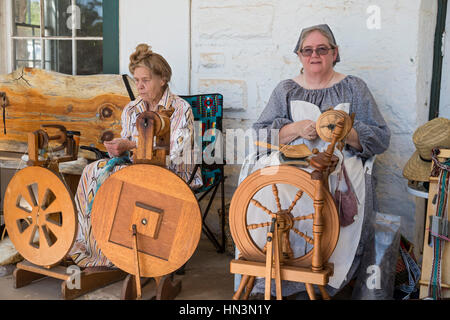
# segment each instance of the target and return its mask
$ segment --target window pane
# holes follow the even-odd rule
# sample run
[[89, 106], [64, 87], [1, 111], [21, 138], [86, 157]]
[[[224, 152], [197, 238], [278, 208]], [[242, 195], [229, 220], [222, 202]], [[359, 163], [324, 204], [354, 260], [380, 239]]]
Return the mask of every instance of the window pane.
[[99, 74], [103, 73], [103, 50], [102, 41], [77, 41], [77, 75]]
[[40, 36], [40, 7], [39, 0], [14, 0], [13, 3], [14, 17], [14, 21], [13, 32], [15, 36]]
[[14, 40], [15, 62], [15, 69], [22, 67], [26, 67], [41, 68], [41, 44], [39, 40]]
[[76, 2], [78, 7], [80, 8], [80, 12], [81, 20], [80, 29], [77, 29], [77, 36], [101, 37], [103, 32], [102, 33], [103, 23], [103, 10], [102, 1], [96, 0], [77, 0]]
[[72, 36], [72, 20], [75, 24], [77, 21], [76, 17], [80, 15], [76, 14], [72, 14], [71, 0], [44, 0], [44, 11], [45, 33], [46, 36]]
[[68, 74], [72, 74], [72, 40], [46, 40], [45, 43], [46, 47], [45, 58], [45, 69], [51, 70], [62, 73]]

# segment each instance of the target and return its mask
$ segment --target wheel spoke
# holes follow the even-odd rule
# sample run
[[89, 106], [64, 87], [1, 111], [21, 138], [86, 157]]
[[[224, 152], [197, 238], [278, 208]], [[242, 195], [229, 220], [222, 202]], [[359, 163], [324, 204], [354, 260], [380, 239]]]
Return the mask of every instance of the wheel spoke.
[[267, 223], [254, 224], [248, 225], [247, 228], [249, 230], [253, 230], [259, 228], [266, 227], [271, 225], [271, 222], [265, 222]]
[[[45, 241], [48, 247], [50, 247], [55, 243], [57, 239], [56, 237], [46, 225], [42, 226], [41, 225], [41, 229], [44, 236], [46, 240], [47, 241]], [[41, 242], [42, 243], [44, 243], [43, 239]]]
[[254, 199], [251, 199], [251, 203], [253, 204], [257, 207], [261, 209], [265, 212], [270, 215], [274, 214], [274, 213], [262, 205], [261, 203]]
[[301, 190], [299, 190], [296, 195], [295, 198], [288, 209], [289, 214], [293, 209], [298, 201], [303, 195], [304, 192]]
[[55, 200], [51, 202], [51, 204], [47, 207], [44, 206], [44, 211], [40, 211], [44, 214], [48, 215], [52, 213], [59, 212], [60, 210], [60, 209], [58, 205], [58, 200], [57, 202], [55, 198]]
[[28, 220], [26, 219], [30, 217], [31, 212], [22, 207], [13, 207], [8, 209], [8, 216], [11, 217], [11, 220]]
[[279, 213], [282, 210], [281, 207], [278, 191], [278, 189], [275, 183], [274, 185], [273, 183], [272, 188], [273, 194], [274, 194], [277, 206]]
[[300, 216], [293, 218], [293, 221], [300, 221], [305, 220], [314, 219], [314, 213], [312, 213], [308, 215]]
[[298, 228], [292, 228], [291, 230], [295, 233], [304, 238], [306, 242], [312, 245], [314, 244], [314, 242], [313, 238], [310, 237], [305, 234], [297, 229]]
[[47, 229], [49, 230], [55, 235], [56, 239], [62, 238], [63, 237], [63, 233], [64, 231], [62, 226], [59, 226], [55, 224], [46, 224]]

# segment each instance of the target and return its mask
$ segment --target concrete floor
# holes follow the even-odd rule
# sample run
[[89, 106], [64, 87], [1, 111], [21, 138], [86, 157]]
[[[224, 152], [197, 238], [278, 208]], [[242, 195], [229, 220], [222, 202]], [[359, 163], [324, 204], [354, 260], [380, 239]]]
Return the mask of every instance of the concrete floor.
[[[177, 296], [176, 300], [229, 300], [232, 298], [234, 285], [234, 277], [229, 271], [229, 262], [234, 258], [230, 255], [217, 253], [214, 247], [207, 239], [202, 237], [196, 251], [189, 261], [186, 266], [184, 275], [176, 275], [175, 280], [180, 279], [182, 282], [182, 288], [181, 293]], [[13, 279], [12, 274], [0, 278], [0, 300], [61, 300], [60, 280], [49, 278], [38, 280], [27, 286], [19, 289], [13, 289]], [[122, 281], [118, 282], [79, 297], [78, 300], [119, 300], [121, 295]], [[143, 290], [143, 298], [150, 298], [153, 287], [153, 282]]]

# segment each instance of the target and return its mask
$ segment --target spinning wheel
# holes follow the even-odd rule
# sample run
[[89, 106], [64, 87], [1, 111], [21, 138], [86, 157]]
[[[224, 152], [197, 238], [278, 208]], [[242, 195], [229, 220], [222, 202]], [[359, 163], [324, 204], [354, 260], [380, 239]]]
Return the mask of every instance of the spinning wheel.
[[[23, 287], [38, 279], [45, 277], [51, 277], [61, 280], [61, 294], [64, 299], [72, 299], [98, 288], [121, 279], [125, 276], [122, 271], [114, 270], [87, 273], [82, 270], [79, 274], [80, 288], [71, 287], [71, 274], [67, 272], [67, 267], [74, 262], [67, 262], [65, 258], [72, 247], [77, 233], [78, 220], [72, 193], [66, 184], [63, 177], [59, 172], [59, 163], [76, 160], [78, 151], [79, 132], [71, 131], [66, 131], [65, 127], [57, 125], [43, 125], [41, 130], [28, 134], [28, 167], [17, 172], [11, 180], [5, 192], [4, 207], [5, 222], [8, 234], [17, 251], [23, 256], [25, 260], [17, 264], [13, 276], [15, 288]], [[61, 145], [52, 151], [66, 150], [63, 155], [52, 159], [39, 159], [40, 148], [45, 150], [51, 142], [55, 142]], [[47, 133], [46, 128], [58, 129], [58, 134], [52, 136]]]
[[61, 261], [70, 249], [75, 238], [77, 227], [77, 219], [75, 211], [75, 205], [72, 198], [71, 193], [62, 180], [53, 171], [40, 167], [28, 167], [17, 172], [6, 189], [5, 198], [5, 222], [8, 233], [18, 252], [28, 261], [40, 266], [51, 266]]
[[[99, 246], [111, 262], [121, 269], [135, 275], [138, 267], [140, 276], [147, 277], [156, 277], [168, 274], [178, 269], [192, 256], [200, 240], [201, 226], [201, 215], [197, 200], [187, 184], [179, 176], [164, 168], [152, 165], [137, 164], [124, 168], [110, 176], [101, 186], [96, 196], [92, 210], [92, 224], [93, 232]], [[133, 230], [132, 225], [136, 225], [136, 247], [134, 243]], [[134, 258], [137, 250], [137, 262]]]
[[[272, 222], [266, 222], [258, 224], [247, 224], [247, 217], [248, 208], [253, 205], [260, 208], [261, 218], [265, 216], [277, 215], [278, 229], [280, 233], [281, 258], [286, 264], [303, 267], [311, 266], [313, 250], [302, 256], [295, 257], [289, 242], [290, 233], [303, 238], [309, 245], [314, 245], [314, 235], [308, 236], [296, 227], [296, 221], [314, 220], [314, 212], [298, 216], [294, 216], [292, 212], [298, 201], [306, 195], [314, 200], [315, 185], [309, 173], [292, 166], [281, 166], [262, 169], [267, 172], [256, 171], [244, 180], [237, 189], [230, 206], [230, 231], [237, 247], [245, 260], [265, 262], [267, 253], [259, 247], [252, 239], [250, 231], [257, 229], [271, 226]], [[322, 210], [324, 227], [322, 241], [322, 256], [326, 261], [330, 257], [337, 243], [339, 232], [339, 226], [338, 215], [331, 194], [323, 189], [325, 195], [324, 206]], [[282, 208], [278, 194], [277, 184], [289, 184], [299, 189], [289, 208]], [[277, 204], [277, 211], [273, 212], [260, 202], [254, 199], [255, 193], [267, 186], [272, 186], [274, 199]]]
[[[289, 165], [274, 166], [261, 169], [248, 176], [237, 189], [230, 205], [230, 230], [235, 243], [241, 254], [240, 258], [231, 262], [231, 272], [243, 275], [240, 286], [232, 299], [238, 299], [245, 289], [244, 299], [248, 298], [254, 284], [255, 277], [265, 277], [265, 299], [270, 299], [271, 287], [271, 280], [275, 278], [277, 299], [282, 299], [281, 280], [304, 282], [310, 298], [315, 299], [313, 284], [317, 285], [324, 299], [329, 299], [325, 286], [333, 272], [333, 266], [327, 263], [335, 248], [339, 237], [339, 224], [338, 215], [333, 198], [328, 190], [328, 176], [336, 167], [338, 159], [333, 153], [337, 143], [342, 141], [348, 134], [352, 127], [354, 116], [350, 117], [345, 111], [329, 110], [321, 115], [316, 123], [316, 129], [322, 140], [330, 143], [325, 151], [315, 154], [310, 160], [310, 164], [314, 170], [311, 174], [299, 168]], [[269, 210], [266, 205], [254, 198], [258, 192], [271, 185], [276, 210]], [[290, 238], [291, 234], [301, 238], [313, 248], [296, 257], [291, 247]], [[313, 211], [299, 216], [293, 214], [294, 208], [305, 195], [313, 200]], [[298, 190], [289, 204], [281, 203], [278, 189], [280, 185], [288, 185]], [[263, 215], [270, 216], [271, 222], [248, 223], [248, 213], [251, 206], [256, 206]], [[269, 228], [264, 249], [257, 245], [251, 235], [252, 230], [265, 228]], [[305, 230], [301, 230], [295, 225], [308, 221], [312, 222], [312, 232], [308, 235]], [[264, 194], [263, 202], [270, 201], [270, 196]]]
[[200, 239], [202, 224], [201, 212], [196, 198], [186, 182], [174, 173], [164, 167], [170, 150], [170, 117], [174, 110], [166, 107], [156, 112], [144, 112], [138, 117], [136, 124], [139, 135], [138, 145], [134, 155], [134, 164], [118, 171], [108, 177], [98, 190], [92, 208], [92, 231], [99, 247], [108, 259], [119, 268], [129, 273], [124, 283], [122, 294], [123, 299], [142, 299], [141, 278], [156, 278], [156, 299], [173, 299], [181, 289], [181, 281], [173, 284], [169, 276], [187, 262], [194, 252]]

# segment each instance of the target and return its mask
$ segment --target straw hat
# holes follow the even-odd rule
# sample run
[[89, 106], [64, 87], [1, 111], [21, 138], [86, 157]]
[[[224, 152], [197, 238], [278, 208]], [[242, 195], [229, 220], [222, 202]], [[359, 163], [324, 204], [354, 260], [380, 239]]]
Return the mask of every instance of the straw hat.
[[435, 118], [417, 129], [413, 135], [413, 140], [416, 150], [405, 166], [403, 172], [403, 176], [409, 180], [416, 181], [428, 182], [431, 171], [431, 156], [433, 148], [438, 147], [450, 148], [450, 119], [442, 118]]

